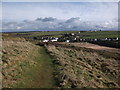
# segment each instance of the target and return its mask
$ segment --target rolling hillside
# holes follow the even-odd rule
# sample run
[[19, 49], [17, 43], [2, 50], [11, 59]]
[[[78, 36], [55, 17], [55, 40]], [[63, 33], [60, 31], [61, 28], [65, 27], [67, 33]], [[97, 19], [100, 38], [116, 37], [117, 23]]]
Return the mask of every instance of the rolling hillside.
[[[67, 33], [65, 32], [56, 32], [56, 34], [52, 34], [51, 32], [48, 32], [40, 34], [42, 32], [31, 32], [29, 33], [5, 33], [3, 34], [2, 51], [1, 49], [2, 55], [2, 66], [3, 88], [120, 88], [119, 75], [120, 71], [119, 67], [120, 61], [119, 62], [120, 56], [119, 49], [106, 47], [83, 42], [72, 43], [60, 42], [54, 43], [56, 42], [51, 42], [39, 44], [38, 41], [40, 40], [37, 41], [37, 45], [34, 39], [29, 38], [29, 41], [26, 40], [26, 37], [35, 37], [35, 35], [39, 36], [44, 36], [44, 34], [48, 36], [49, 34], [58, 36], [61, 33]], [[84, 34], [88, 32], [83, 32]]]
[[64, 44], [59, 43], [55, 44], [51, 44], [46, 47], [51, 55], [55, 57], [55, 59], [53, 62], [55, 65], [55, 76], [58, 81], [58, 83], [59, 87], [66, 88], [116, 88], [120, 87], [119, 84], [119, 75], [120, 71], [119, 66], [120, 60], [119, 62], [120, 55], [115, 52], [104, 51], [81, 47], [77, 47], [70, 43]]
[[10, 37], [8, 38], [4, 38], [3, 43], [2, 41], [3, 46], [2, 53], [2, 84], [3, 88], [47, 88], [55, 87], [54, 81], [52, 73], [53, 72], [52, 67], [51, 59], [48, 54], [47, 54], [45, 49], [43, 47], [37, 46], [29, 42], [25, 41], [25, 39], [19, 38]]

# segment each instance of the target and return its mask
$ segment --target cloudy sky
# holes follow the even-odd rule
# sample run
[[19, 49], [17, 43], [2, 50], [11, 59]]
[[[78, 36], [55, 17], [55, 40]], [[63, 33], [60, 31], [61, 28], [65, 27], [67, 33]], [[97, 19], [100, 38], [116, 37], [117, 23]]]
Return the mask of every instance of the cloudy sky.
[[43, 2], [45, 3], [39, 2], [35, 2], [37, 3], [31, 2], [4, 2], [2, 3], [3, 15], [3, 21], [4, 19], [7, 20], [22, 20], [26, 19], [33, 20], [39, 17], [52, 17], [60, 19], [68, 19], [74, 17], [80, 17], [82, 21], [83, 20], [86, 20], [93, 21], [95, 20], [100, 21], [98, 20], [103, 21], [110, 20], [114, 19], [118, 17], [118, 6], [117, 2], [85, 2], [53, 2]]
[[[2, 14], [0, 17], [2, 17], [3, 23], [2, 22], [4, 31], [5, 30], [10, 30], [8, 29], [15, 30], [57, 30], [89, 30], [93, 29], [104, 30], [117, 30], [118, 26], [118, 2], [76, 2], [9, 2], [6, 0], [5, 1], [7, 2], [2, 2]], [[26, 20], [25, 22], [23, 21]], [[40, 19], [37, 19], [38, 18]]]

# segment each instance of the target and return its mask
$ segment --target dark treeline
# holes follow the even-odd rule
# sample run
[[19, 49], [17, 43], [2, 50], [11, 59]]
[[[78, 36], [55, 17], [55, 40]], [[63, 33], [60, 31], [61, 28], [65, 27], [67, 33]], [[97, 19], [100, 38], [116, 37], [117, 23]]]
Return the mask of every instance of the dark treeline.
[[89, 43], [96, 44], [103, 46], [111, 47], [116, 48], [120, 48], [120, 41], [88, 41]]

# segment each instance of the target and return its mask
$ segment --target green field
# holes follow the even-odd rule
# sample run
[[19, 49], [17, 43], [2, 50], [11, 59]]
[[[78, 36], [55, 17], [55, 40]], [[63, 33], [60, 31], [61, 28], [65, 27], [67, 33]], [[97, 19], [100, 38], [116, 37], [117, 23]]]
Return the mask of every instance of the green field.
[[119, 33], [120, 35], [120, 31], [101, 31], [93, 32], [87, 31], [89, 32], [84, 32], [80, 35], [83, 35], [83, 38], [99, 38], [97, 39], [102, 38], [113, 38], [120, 37]]
[[[39, 31], [41, 32], [17, 32], [13, 33], [15, 32], [9, 34], [14, 35], [18, 35], [26, 37], [32, 37], [43, 36], [47, 35], [48, 36], [57, 36], [57, 37], [62, 34], [69, 33], [73, 33], [74, 32], [74, 33], [79, 31]], [[7, 33], [6, 32], [6, 34], [7, 34]]]
[[[9, 33], [3, 33], [3, 35], [8, 34], [8, 36], [12, 36], [23, 37], [29, 37], [27, 38], [31, 37], [35, 37], [46, 36], [50, 37], [48, 36], [53, 37], [61, 37], [63, 34], [68, 33], [77, 33], [80, 31], [42, 31], [38, 32], [22, 32], [16, 33], [18, 32], [12, 33], [7, 34]], [[120, 37], [119, 33], [120, 35], [120, 31], [95, 31], [97, 32], [93, 31], [81, 31], [80, 36], [80, 38], [86, 38], [84, 39], [90, 38], [88, 39], [92, 38], [90, 39], [94, 38], [92, 39], [97, 38], [99, 39], [100, 38], [113, 38]]]

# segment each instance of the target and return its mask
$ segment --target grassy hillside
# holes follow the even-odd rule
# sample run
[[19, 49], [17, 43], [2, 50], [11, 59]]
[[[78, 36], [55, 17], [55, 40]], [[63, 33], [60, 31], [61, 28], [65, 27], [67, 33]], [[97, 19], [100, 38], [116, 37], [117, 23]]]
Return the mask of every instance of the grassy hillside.
[[52, 67], [51, 59], [47, 53], [46, 53], [45, 49], [39, 46], [37, 46], [29, 42], [28, 42], [21, 38], [14, 38], [8, 37], [10, 38], [5, 38], [3, 41], [3, 47], [2, 54], [3, 52], [2, 59], [2, 64], [3, 70], [2, 68], [3, 84], [2, 83], [3, 87], [4, 88], [14, 87], [19, 88], [50, 88], [55, 86], [52, 73], [53, 72]]
[[[70, 42], [69, 45], [64, 45], [65, 46], [59, 45], [48, 45], [47, 48], [50, 54], [55, 57], [55, 60], [53, 62], [55, 65], [56, 70], [54, 73], [56, 78], [58, 82], [59, 87], [66, 88], [116, 88], [120, 87], [119, 84], [119, 74], [120, 70], [119, 69], [119, 65], [120, 61], [118, 60], [120, 57], [117, 58], [117, 59], [113, 57], [106, 57], [107, 53], [107, 51], [105, 55], [103, 52], [102, 56], [100, 51], [98, 51], [94, 50], [81, 47], [81, 48], [73, 46], [70, 45]], [[110, 54], [110, 52], [108, 52], [109, 56]], [[111, 55], [113, 55], [112, 53]]]
[[[3, 87], [10, 87], [14, 84], [18, 82], [17, 81], [21, 80], [21, 76], [24, 71], [24, 70], [28, 64], [29, 65], [34, 66], [35, 64], [35, 62], [31, 60], [30, 56], [31, 52], [32, 51], [33, 51], [35, 47], [33, 46], [35, 45], [33, 45], [28, 42], [27, 42], [23, 39], [21, 39], [21, 41], [16, 41], [11, 39], [7, 39], [3, 41], [3, 48], [2, 52], [3, 54], [2, 58], [3, 64], [3, 68], [2, 72], [3, 76]], [[19, 40], [19, 38], [17, 39]]]
[[[120, 72], [119, 65], [120, 54], [118, 49], [105, 48], [105, 47], [102, 48], [94, 45], [94, 47], [90, 45], [86, 44], [87, 45], [80, 43], [67, 43], [67, 44], [63, 42], [55, 43], [56, 42], [44, 44], [46, 47], [35, 45], [36, 44], [30, 42], [25, 40], [24, 37], [35, 37], [47, 35], [48, 36], [55, 36], [57, 37], [65, 33], [74, 32], [72, 31], [60, 31], [58, 32], [37, 32], [15, 33], [4, 33], [3, 36], [3, 40], [2, 44], [3, 46], [1, 51], [2, 53], [2, 63], [3, 71], [2, 69], [3, 83], [3, 87], [6, 88], [10, 87], [17, 88], [70, 88], [120, 88], [119, 75]], [[106, 31], [92, 32], [88, 31], [90, 32], [81, 32], [81, 37], [84, 38], [98, 38], [113, 37], [117, 38], [118, 32], [114, 31]], [[35, 41], [33, 38], [31, 41]], [[90, 48], [86, 48], [88, 47], [92, 47]], [[98, 49], [103, 49], [101, 50]]]

